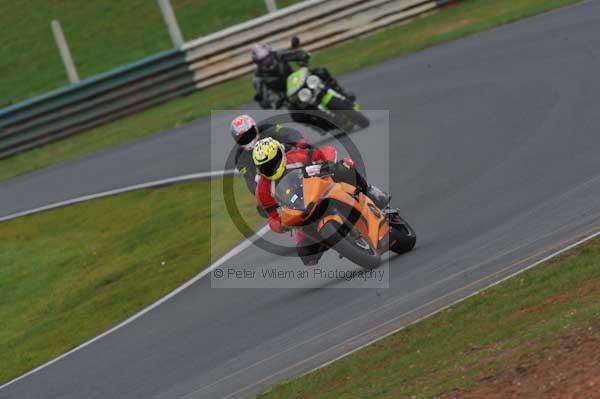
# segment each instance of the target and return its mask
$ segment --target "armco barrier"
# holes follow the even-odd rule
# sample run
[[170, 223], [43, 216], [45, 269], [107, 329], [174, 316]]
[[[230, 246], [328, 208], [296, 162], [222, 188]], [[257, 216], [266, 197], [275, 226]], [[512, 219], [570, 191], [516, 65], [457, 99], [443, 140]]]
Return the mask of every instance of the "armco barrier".
[[177, 49], [158, 54], [130, 65], [91, 78], [4, 109], [0, 111], [0, 159], [23, 151], [138, 111], [161, 101], [193, 91], [193, 76], [186, 64], [184, 51]]
[[256, 42], [268, 42], [277, 47], [287, 47], [291, 36], [296, 35], [300, 37], [304, 49], [318, 50], [423, 14], [452, 1], [451, 0], [309, 0], [187, 43], [180, 49], [170, 50], [69, 86], [0, 110], [0, 158], [5, 158], [15, 154], [68, 136], [139, 111], [164, 101], [250, 73], [253, 69], [247, 50]]

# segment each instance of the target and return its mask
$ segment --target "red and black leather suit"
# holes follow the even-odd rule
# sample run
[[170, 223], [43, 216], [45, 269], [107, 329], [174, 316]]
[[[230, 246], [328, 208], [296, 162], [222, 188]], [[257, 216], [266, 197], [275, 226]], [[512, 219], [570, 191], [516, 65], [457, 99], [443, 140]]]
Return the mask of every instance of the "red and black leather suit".
[[[297, 149], [286, 152], [286, 171], [314, 164], [335, 163], [333, 178], [337, 181], [343, 181], [355, 185], [363, 190], [367, 190], [368, 185], [364, 178], [358, 173], [352, 160], [347, 158], [337, 163], [337, 150], [331, 146], [325, 146], [320, 148], [302, 149]], [[268, 216], [269, 225], [271, 230], [277, 233], [284, 233], [289, 230], [283, 226], [278, 211], [278, 205], [274, 196], [275, 188], [278, 182], [260, 175], [257, 185], [255, 194], [258, 203], [265, 211]], [[294, 229], [294, 235], [297, 251], [303, 262], [308, 265], [313, 265], [317, 263], [325, 248], [311, 239], [300, 229]]]

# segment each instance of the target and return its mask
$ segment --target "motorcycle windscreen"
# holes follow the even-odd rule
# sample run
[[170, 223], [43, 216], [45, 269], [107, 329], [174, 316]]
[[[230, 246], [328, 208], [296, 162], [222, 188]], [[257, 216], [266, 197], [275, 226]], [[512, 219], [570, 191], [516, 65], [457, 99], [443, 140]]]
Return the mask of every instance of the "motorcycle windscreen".
[[295, 170], [286, 174], [277, 184], [275, 192], [275, 199], [281, 207], [290, 209], [303, 211], [306, 210], [304, 198], [303, 178], [303, 174], [301, 170]]

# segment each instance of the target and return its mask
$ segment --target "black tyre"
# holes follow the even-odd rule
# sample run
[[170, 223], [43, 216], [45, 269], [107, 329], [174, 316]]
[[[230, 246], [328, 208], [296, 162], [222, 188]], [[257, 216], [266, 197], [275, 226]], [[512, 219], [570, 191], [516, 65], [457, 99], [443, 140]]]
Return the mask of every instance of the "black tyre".
[[336, 118], [343, 124], [350, 124], [358, 126], [361, 128], [367, 128], [370, 124], [370, 120], [363, 114], [359, 111], [354, 109], [354, 104], [346, 99], [333, 98], [329, 105], [330, 110], [334, 111], [343, 111], [336, 113]]
[[344, 257], [356, 264], [366, 269], [371, 270], [377, 268], [381, 263], [381, 257], [365, 238], [364, 238], [353, 228], [346, 234], [341, 232], [339, 223], [333, 222], [327, 222], [321, 230], [321, 234], [330, 248], [334, 250]]
[[416, 234], [413, 228], [403, 219], [399, 215], [395, 215], [393, 220], [389, 220], [390, 230], [390, 250], [396, 253], [401, 254], [411, 251], [416, 244]]
[[323, 113], [323, 117], [319, 117], [312, 113], [295, 112], [291, 112], [291, 117], [295, 122], [307, 125], [313, 127], [319, 134], [323, 135], [327, 132], [336, 128], [335, 124], [329, 120], [329, 116]]
[[369, 126], [370, 122], [370, 120], [363, 114], [360, 111], [354, 110], [348, 113], [349, 120], [350, 118], [354, 124], [362, 128], [365, 128]]

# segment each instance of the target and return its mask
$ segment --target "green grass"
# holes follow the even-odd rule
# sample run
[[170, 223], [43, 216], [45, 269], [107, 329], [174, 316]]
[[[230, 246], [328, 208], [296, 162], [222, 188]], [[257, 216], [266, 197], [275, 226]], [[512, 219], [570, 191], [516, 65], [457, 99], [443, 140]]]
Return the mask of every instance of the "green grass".
[[[154, 189], [141, 190], [29, 216], [0, 224], [0, 321], [0, 385], [30, 369], [64, 352], [119, 322], [173, 289], [207, 266], [210, 262], [241, 240], [242, 236], [233, 225], [220, 198], [220, 179], [212, 182], [195, 182]], [[254, 209], [255, 199], [248, 193], [242, 180], [235, 178], [235, 186], [240, 208], [251, 226], [260, 222]]]
[[552, 348], [558, 338], [571, 331], [576, 331], [600, 319], [600, 240], [596, 240], [488, 290], [423, 321], [413, 325], [324, 368], [277, 386], [258, 397], [263, 399], [278, 398], [429, 398], [475, 385], [481, 380], [498, 374], [502, 369], [526, 357], [539, 360], [544, 349]]
[[[336, 74], [345, 73], [455, 39], [558, 7], [581, 1], [577, 0], [466, 0], [458, 5], [431, 16], [393, 27], [375, 34], [327, 49], [315, 54], [313, 65], [325, 65]], [[244, 77], [172, 101], [144, 112], [94, 129], [68, 139], [55, 143], [0, 161], [0, 181], [68, 160], [75, 159], [102, 149], [113, 147], [119, 144], [168, 129], [210, 114], [210, 110], [230, 108], [250, 101], [253, 94], [250, 78]]]
[[[0, 45], [0, 77], [0, 108], [37, 94], [66, 85], [68, 81], [50, 29], [50, 21], [57, 18], [61, 23], [81, 78], [83, 79], [170, 48], [171, 43], [158, 6], [155, 0], [129, 0], [125, 1], [91, 0], [80, 1], [76, 0], [54, 1], [43, 0], [11, 1], [0, 1], [0, 25], [3, 29]], [[171, 0], [184, 36], [188, 40], [220, 30], [266, 13], [265, 0], [242, 0], [230, 1], [208, 0]], [[300, 0], [281, 1], [281, 6], [292, 4]]]

